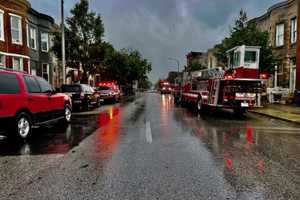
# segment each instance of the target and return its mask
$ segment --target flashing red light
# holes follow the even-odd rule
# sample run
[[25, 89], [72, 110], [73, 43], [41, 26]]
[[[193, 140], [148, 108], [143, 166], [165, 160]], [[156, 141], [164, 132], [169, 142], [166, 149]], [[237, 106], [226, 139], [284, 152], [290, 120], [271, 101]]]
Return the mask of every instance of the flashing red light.
[[100, 81], [99, 86], [107, 86], [116, 85], [115, 82], [110, 81], [108, 82], [101, 82]]
[[231, 75], [226, 75], [225, 78], [225, 80], [233, 80], [235, 78]]
[[261, 79], [267, 79], [267, 75], [266, 74], [262, 74], [260, 75]]

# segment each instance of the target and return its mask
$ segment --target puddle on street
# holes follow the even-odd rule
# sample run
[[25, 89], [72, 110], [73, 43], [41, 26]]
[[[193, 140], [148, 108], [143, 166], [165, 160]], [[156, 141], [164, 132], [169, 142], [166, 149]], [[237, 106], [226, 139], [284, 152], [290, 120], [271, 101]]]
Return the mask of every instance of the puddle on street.
[[288, 198], [300, 196], [300, 192], [297, 188], [300, 183], [300, 143], [299, 126], [293, 125], [288, 126], [274, 125], [273, 121], [265, 121], [262, 123], [258, 120], [251, 119], [251, 117], [242, 119], [229, 119], [225, 117], [206, 116], [204, 117], [183, 109], [174, 110], [174, 117], [179, 123], [184, 132], [187, 131], [193, 136], [199, 139], [199, 142], [203, 143], [211, 153], [221, 171], [228, 182], [235, 187], [241, 187], [241, 185], [250, 191], [252, 190], [258, 192], [256, 187], [260, 185], [267, 188], [263, 189], [265, 195], [286, 194]]
[[59, 127], [55, 125], [47, 127], [41, 127], [33, 130], [33, 134], [31, 138], [26, 141], [20, 141], [14, 138], [10, 137], [4, 138], [0, 137], [0, 156], [15, 155], [29, 155], [52, 154], [65, 154], [100, 127], [104, 127], [109, 121], [113, 119], [113, 116], [118, 115], [118, 111], [119, 107], [111, 106], [106, 111], [101, 112], [97, 115], [74, 116], [71, 124], [65, 127]]

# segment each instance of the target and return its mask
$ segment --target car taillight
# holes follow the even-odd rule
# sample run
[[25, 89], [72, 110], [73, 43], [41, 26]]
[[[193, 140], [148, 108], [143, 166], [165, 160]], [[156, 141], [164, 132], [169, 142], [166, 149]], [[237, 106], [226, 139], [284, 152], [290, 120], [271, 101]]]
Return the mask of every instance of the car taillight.
[[2, 110], [3, 106], [1, 101], [0, 104], [0, 110]]

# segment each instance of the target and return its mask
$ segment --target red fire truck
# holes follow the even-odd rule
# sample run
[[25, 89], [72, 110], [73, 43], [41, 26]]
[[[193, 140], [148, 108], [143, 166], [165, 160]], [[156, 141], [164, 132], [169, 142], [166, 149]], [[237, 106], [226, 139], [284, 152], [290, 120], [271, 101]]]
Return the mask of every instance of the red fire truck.
[[247, 46], [243, 45], [234, 48], [227, 51], [228, 63], [228, 67], [224, 70], [221, 68], [217, 68], [207, 69], [189, 73], [185, 72], [182, 78], [182, 84], [180, 101], [184, 104], [193, 105], [200, 111], [205, 107], [208, 107], [232, 109], [236, 114], [244, 114], [249, 109], [256, 106], [260, 97], [262, 86], [262, 81], [259, 77], [259, 65], [260, 47], [254, 46]]
[[160, 81], [159, 84], [159, 89], [162, 95], [163, 94], [171, 94], [172, 92], [172, 86], [168, 81], [164, 80], [162, 81]]

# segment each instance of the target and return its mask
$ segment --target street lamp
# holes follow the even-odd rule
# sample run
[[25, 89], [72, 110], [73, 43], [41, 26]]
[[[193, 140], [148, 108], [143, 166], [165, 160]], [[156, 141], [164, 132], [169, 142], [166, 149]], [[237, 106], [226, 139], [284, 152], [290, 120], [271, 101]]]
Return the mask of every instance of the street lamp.
[[171, 60], [176, 61], [178, 69], [178, 72], [181, 72], [179, 70], [180, 64], [179, 60], [174, 58], [168, 58], [168, 60]]

